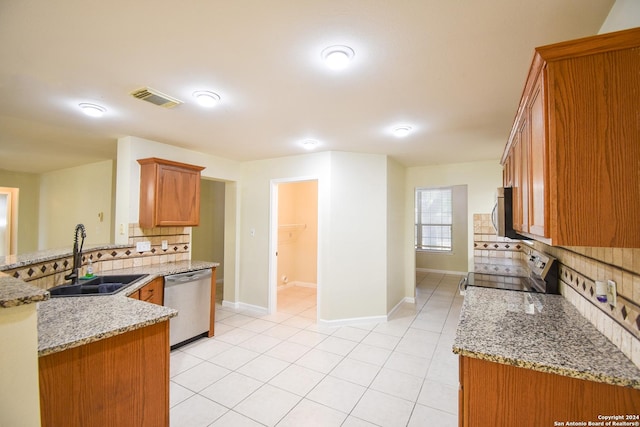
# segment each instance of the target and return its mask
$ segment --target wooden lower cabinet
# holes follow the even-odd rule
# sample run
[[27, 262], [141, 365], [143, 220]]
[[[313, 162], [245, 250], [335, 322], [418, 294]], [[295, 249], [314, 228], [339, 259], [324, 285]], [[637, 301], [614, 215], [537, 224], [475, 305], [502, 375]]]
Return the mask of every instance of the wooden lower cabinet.
[[148, 302], [153, 303], [159, 305], [164, 305], [164, 277], [158, 277], [143, 287], [128, 296], [131, 298]]
[[631, 388], [572, 378], [468, 357], [460, 356], [459, 427], [474, 427], [527, 426], [534, 427], [564, 425], [567, 421], [582, 422], [599, 422], [598, 415], [640, 415], [640, 390]]
[[169, 425], [169, 321], [163, 322], [39, 358], [40, 404], [42, 426], [118, 427], [123, 426], [152, 427]]
[[164, 281], [164, 277], [158, 277], [143, 287], [139, 290], [140, 294], [140, 300], [153, 303], [159, 305], [163, 305]]

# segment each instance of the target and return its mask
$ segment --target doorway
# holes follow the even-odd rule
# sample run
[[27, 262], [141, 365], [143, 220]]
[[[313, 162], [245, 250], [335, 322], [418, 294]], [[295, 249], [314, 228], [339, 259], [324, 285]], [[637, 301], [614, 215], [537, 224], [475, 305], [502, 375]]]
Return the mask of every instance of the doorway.
[[315, 323], [317, 319], [317, 300], [318, 216], [318, 180], [303, 180], [272, 183], [272, 230], [271, 235], [272, 249], [270, 281], [270, 298], [269, 311], [273, 313], [278, 312], [290, 315], [299, 322]]
[[217, 262], [220, 264], [216, 269], [216, 305], [222, 305], [224, 288], [224, 250], [225, 242], [224, 238], [225, 226], [225, 182], [202, 178], [200, 188], [200, 224], [196, 227], [192, 227], [192, 248], [191, 256], [193, 260], [212, 262]]

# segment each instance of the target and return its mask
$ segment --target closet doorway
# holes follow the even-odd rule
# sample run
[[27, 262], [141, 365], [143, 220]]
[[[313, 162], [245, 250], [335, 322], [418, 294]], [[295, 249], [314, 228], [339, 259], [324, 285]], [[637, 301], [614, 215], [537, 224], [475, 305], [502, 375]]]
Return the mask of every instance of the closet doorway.
[[291, 321], [316, 323], [317, 317], [317, 259], [318, 237], [318, 180], [304, 180], [272, 183], [272, 246], [274, 246], [272, 253], [270, 289], [270, 311], [292, 316]]

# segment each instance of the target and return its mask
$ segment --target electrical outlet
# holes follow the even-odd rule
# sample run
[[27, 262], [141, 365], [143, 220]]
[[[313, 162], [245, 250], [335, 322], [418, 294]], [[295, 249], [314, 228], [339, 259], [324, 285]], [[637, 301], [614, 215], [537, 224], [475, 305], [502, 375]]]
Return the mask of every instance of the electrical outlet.
[[137, 252], [141, 252], [150, 251], [151, 249], [151, 245], [150, 241], [145, 241], [141, 242], [137, 242], [136, 245], [136, 250]]
[[168, 248], [168, 241], [166, 240], [162, 240], [161, 242], [161, 246], [162, 250], [167, 250]]
[[617, 301], [617, 295], [616, 282], [612, 280], [608, 280], [607, 285], [607, 300], [611, 306], [616, 307]]

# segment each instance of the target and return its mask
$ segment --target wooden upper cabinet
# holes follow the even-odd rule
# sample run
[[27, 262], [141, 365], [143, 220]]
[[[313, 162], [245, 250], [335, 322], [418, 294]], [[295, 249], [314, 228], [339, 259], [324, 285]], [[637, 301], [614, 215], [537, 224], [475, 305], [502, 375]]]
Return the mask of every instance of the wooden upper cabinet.
[[[528, 236], [552, 245], [603, 247], [640, 247], [640, 223], [637, 219], [640, 208], [640, 121], [638, 117], [640, 110], [640, 28], [627, 30], [536, 48], [532, 63], [511, 133], [501, 163], [510, 167], [506, 159], [513, 157], [518, 145], [527, 146], [527, 155], [520, 157], [525, 163], [519, 166], [525, 182], [519, 184], [527, 192], [515, 216], [526, 217], [528, 230], [522, 230]], [[514, 170], [513, 179], [515, 188], [518, 172]], [[521, 127], [527, 121], [528, 129]]]
[[141, 166], [139, 221], [140, 227], [147, 228], [162, 226], [199, 226], [200, 198], [200, 173], [205, 168], [156, 158], [138, 159]]
[[529, 135], [530, 131], [528, 118], [523, 116], [518, 129], [520, 149], [520, 182], [520, 193], [519, 191], [521, 213], [519, 226], [518, 230], [522, 232], [529, 232], [529, 224], [530, 186], [530, 139]]
[[546, 198], [547, 192], [545, 191], [547, 166], [547, 128], [545, 122], [545, 108], [543, 91], [544, 75], [544, 70], [541, 70], [534, 85], [526, 110], [528, 117], [530, 135], [529, 160], [530, 200], [529, 205], [529, 232], [538, 236], [549, 237], [548, 227], [546, 227], [549, 204]]

